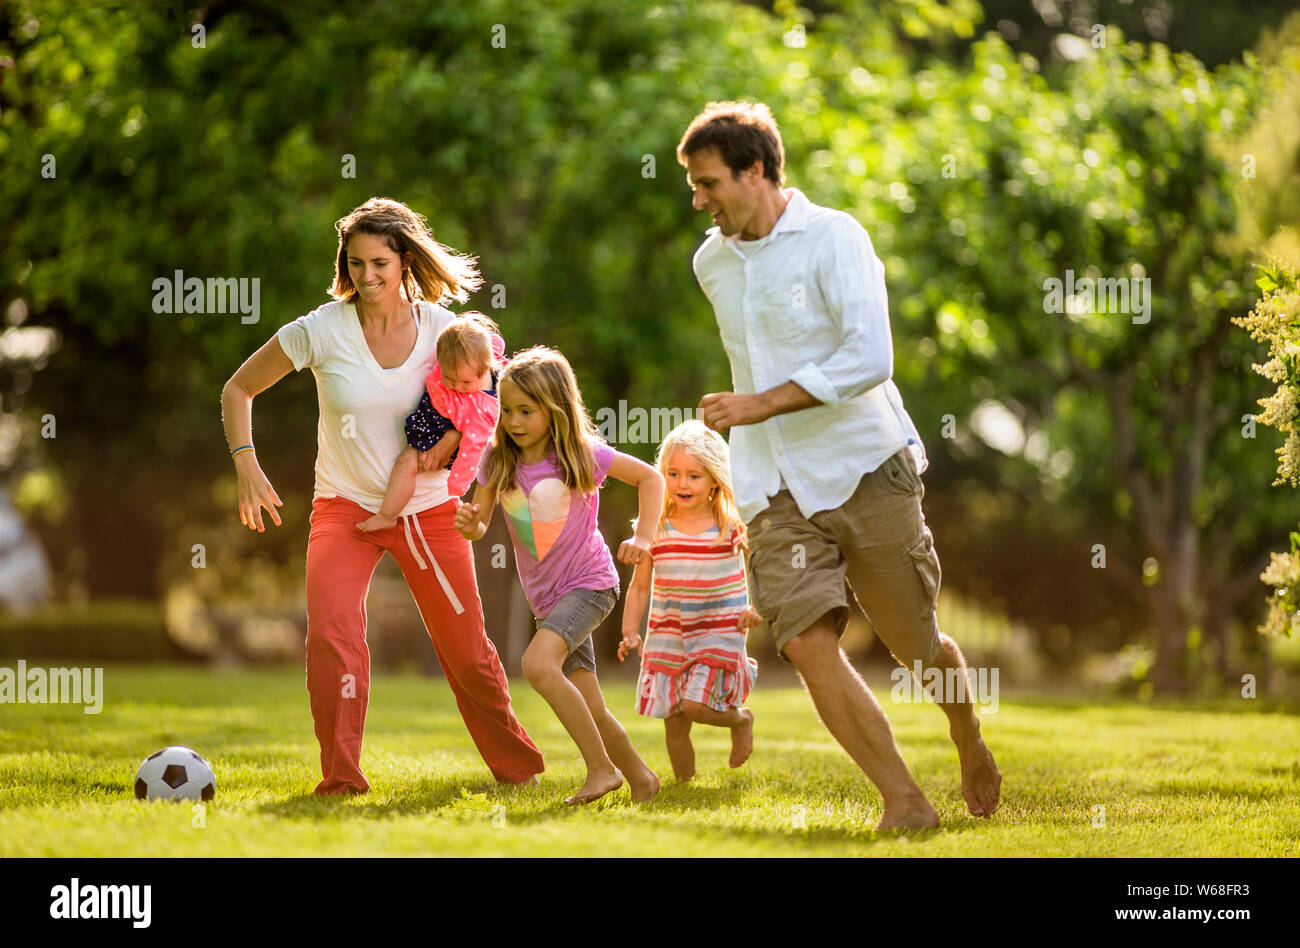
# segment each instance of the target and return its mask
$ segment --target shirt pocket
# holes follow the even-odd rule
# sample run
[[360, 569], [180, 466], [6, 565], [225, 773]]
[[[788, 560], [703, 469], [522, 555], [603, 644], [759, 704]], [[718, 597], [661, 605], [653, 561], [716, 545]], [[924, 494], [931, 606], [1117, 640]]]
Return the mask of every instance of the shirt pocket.
[[775, 339], [783, 343], [796, 345], [809, 342], [818, 328], [814, 308], [817, 298], [817, 288], [810, 278], [797, 274], [792, 274], [766, 285], [760, 294], [763, 311], [764, 322]]

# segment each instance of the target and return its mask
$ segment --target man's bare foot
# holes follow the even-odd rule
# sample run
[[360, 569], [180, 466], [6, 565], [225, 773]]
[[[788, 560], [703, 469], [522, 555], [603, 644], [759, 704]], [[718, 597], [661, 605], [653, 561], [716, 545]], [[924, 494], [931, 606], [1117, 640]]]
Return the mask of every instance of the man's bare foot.
[[589, 803], [603, 796], [620, 788], [623, 783], [623, 776], [616, 768], [606, 773], [589, 773], [585, 782], [576, 794], [566, 799], [565, 803], [569, 805], [581, 805]]
[[398, 523], [396, 519], [375, 514], [369, 517], [367, 520], [357, 523], [357, 528], [363, 532], [374, 532], [393, 527]]
[[974, 730], [965, 735], [950, 732], [958, 750], [961, 772], [961, 786], [962, 794], [972, 815], [982, 817], [989, 817], [998, 809], [1002, 777], [993, 756], [980, 736], [978, 722]]
[[632, 802], [646, 802], [652, 799], [658, 794], [661, 784], [656, 774], [647, 767], [643, 774], [634, 779], [629, 775], [629, 782]]
[[887, 805], [881, 819], [874, 828], [879, 831], [905, 828], [910, 829], [932, 828], [940, 825], [938, 814], [923, 794], [915, 799], [891, 807]]
[[740, 707], [739, 711], [746, 720], [742, 726], [731, 729], [732, 747], [729, 759], [729, 767], [736, 768], [742, 766], [751, 754], [753, 745], [753, 724], [754, 716], [752, 710]]

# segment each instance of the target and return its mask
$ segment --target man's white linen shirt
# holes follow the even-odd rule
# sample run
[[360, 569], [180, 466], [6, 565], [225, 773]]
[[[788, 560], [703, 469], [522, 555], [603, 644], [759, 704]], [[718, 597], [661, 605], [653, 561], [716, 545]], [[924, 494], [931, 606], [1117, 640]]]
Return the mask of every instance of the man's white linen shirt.
[[904, 446], [911, 446], [919, 472], [928, 466], [922, 442], [892, 379], [892, 344], [883, 267], [864, 228], [848, 213], [812, 204], [800, 190], [789, 187], [786, 210], [766, 237], [751, 242], [724, 237], [714, 225], [692, 259], [696, 278], [713, 307], [731, 367], [734, 392], [755, 395], [792, 380], [823, 404], [730, 429], [731, 471], [740, 514], [747, 523], [768, 505], [768, 498], [787, 486], [804, 517], [842, 505], [853, 493], [861, 479]]

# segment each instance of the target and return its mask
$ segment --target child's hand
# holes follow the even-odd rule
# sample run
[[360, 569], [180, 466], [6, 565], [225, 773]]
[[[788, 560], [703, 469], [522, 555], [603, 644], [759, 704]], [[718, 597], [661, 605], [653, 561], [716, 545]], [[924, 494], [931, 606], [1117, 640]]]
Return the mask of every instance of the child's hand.
[[421, 454], [420, 469], [424, 471], [440, 470], [447, 465], [451, 455], [455, 450], [460, 440], [460, 432], [448, 431], [432, 448]]
[[620, 662], [624, 661], [625, 656], [631, 651], [635, 651], [639, 649], [642, 641], [639, 632], [635, 631], [625, 631], [618, 648], [618, 657]]
[[465, 538], [471, 541], [477, 539], [475, 526], [480, 508], [479, 504], [467, 504], [461, 503], [455, 514], [453, 525]]
[[652, 558], [650, 542], [636, 535], [622, 542], [618, 554], [618, 561], [628, 564], [636, 564], [641, 562], [643, 558], [648, 559]]
[[738, 617], [737, 630], [742, 631], [748, 628], [754, 627], [762, 623], [763, 619], [751, 606], [747, 606], [742, 614]]

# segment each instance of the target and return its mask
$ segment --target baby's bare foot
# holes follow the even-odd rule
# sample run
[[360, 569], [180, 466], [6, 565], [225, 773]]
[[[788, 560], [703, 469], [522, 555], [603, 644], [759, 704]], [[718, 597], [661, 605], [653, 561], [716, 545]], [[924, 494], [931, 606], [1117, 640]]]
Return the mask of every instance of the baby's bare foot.
[[642, 774], [635, 778], [629, 777], [632, 802], [646, 802], [652, 799], [658, 794], [661, 784], [656, 774], [647, 767]]
[[621, 787], [623, 783], [623, 776], [616, 768], [607, 772], [589, 773], [585, 782], [576, 794], [566, 799], [565, 803], [569, 805], [581, 805], [589, 803]]
[[752, 752], [753, 742], [753, 724], [754, 716], [752, 710], [741, 707], [740, 712], [745, 719], [744, 724], [731, 730], [732, 740], [732, 747], [728, 765], [733, 768], [739, 767], [745, 763]]
[[397, 519], [374, 514], [366, 520], [356, 524], [357, 528], [363, 532], [375, 532], [381, 530], [390, 528], [396, 525]]

